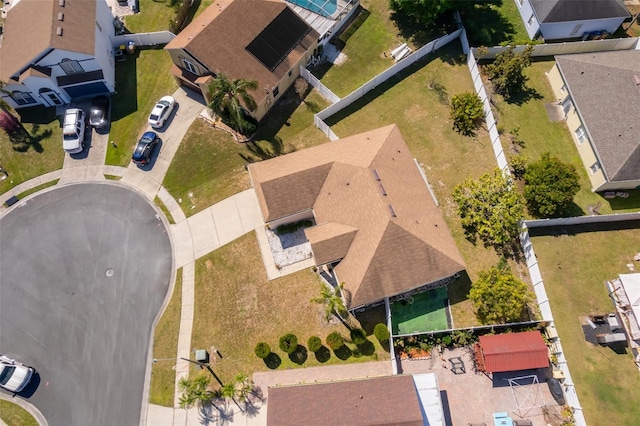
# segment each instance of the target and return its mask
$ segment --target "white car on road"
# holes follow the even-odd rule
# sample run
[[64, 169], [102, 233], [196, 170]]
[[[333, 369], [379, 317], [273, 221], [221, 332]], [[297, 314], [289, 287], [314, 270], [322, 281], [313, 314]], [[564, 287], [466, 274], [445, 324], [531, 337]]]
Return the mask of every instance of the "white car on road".
[[168, 118], [171, 114], [176, 104], [175, 99], [171, 96], [164, 96], [156, 103], [149, 117], [148, 121], [151, 127], [157, 129], [163, 127]]
[[15, 393], [22, 391], [30, 381], [34, 372], [33, 368], [24, 366], [24, 365], [14, 360], [0, 355], [0, 386], [5, 389]]

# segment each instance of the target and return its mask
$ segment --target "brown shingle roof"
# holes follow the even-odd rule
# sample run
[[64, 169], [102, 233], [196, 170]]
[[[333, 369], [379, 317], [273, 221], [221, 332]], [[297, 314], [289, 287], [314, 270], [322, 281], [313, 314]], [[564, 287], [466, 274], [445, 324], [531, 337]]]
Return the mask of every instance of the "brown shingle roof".
[[357, 228], [332, 222], [305, 229], [305, 234], [311, 245], [316, 264], [320, 265], [329, 263], [344, 258], [358, 230]]
[[292, 19], [303, 21], [280, 0], [239, 0], [227, 1], [223, 0], [210, 6], [166, 46], [165, 49], [184, 49], [200, 61], [212, 72], [225, 74], [232, 78], [254, 79], [258, 81], [259, 87], [254, 96], [258, 104], [264, 98], [266, 86], [273, 88], [285, 75], [307, 50], [319, 36], [317, 32], [311, 29], [302, 40], [294, 46], [287, 56], [272, 72], [250, 53], [245, 49], [268, 25], [282, 13], [292, 13]]
[[269, 388], [268, 393], [267, 424], [276, 426], [297, 425], [373, 425], [389, 425], [422, 426], [424, 422], [417, 393], [412, 376], [408, 375], [399, 375], [370, 379]]
[[[344, 255], [344, 241], [335, 245], [336, 251], [332, 254], [330, 245], [321, 245], [321, 254], [315, 260], [342, 259], [335, 269], [337, 275], [351, 295], [351, 308], [369, 304], [450, 276], [464, 269], [464, 263], [438, 208], [430, 194], [396, 125], [392, 125], [259, 163], [250, 164], [249, 168], [266, 222], [307, 209], [312, 209], [318, 226], [334, 223], [358, 230]], [[313, 244], [316, 230], [310, 229], [308, 233]], [[295, 201], [298, 192], [302, 201]]]
[[604, 171], [609, 181], [619, 181], [640, 179], [640, 86], [634, 81], [634, 75], [640, 76], [640, 50], [629, 50], [566, 55], [556, 56], [556, 60], [572, 99], [588, 131], [593, 146], [597, 153]]
[[[64, 6], [60, 6], [58, 0], [21, 0], [8, 11], [4, 29], [4, 33], [2, 45], [0, 49], [0, 79], [6, 82], [23, 68], [30, 64], [33, 60], [50, 49], [58, 49], [91, 55], [95, 55], [96, 0], [82, 0], [66, 1]], [[64, 13], [63, 21], [58, 21], [58, 13]], [[58, 27], [62, 28], [62, 35], [58, 36], [56, 32]]]

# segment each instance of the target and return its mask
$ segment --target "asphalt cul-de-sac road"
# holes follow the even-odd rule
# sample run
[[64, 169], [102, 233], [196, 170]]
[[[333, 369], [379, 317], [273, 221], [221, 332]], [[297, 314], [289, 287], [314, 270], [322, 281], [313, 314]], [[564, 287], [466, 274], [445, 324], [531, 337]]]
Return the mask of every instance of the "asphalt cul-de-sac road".
[[145, 375], [152, 324], [168, 292], [172, 270], [171, 246], [167, 230], [151, 205], [137, 193], [114, 183], [71, 185], [40, 194], [0, 219], [0, 353], [11, 356], [36, 369], [37, 375], [32, 382], [18, 397], [26, 399], [40, 410], [51, 426], [94, 425], [139, 425]]

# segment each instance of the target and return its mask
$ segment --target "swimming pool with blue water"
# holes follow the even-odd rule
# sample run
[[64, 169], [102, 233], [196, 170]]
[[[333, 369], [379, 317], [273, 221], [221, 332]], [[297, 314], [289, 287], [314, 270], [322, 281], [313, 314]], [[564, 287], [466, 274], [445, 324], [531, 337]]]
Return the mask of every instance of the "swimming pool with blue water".
[[330, 17], [336, 12], [337, 8], [337, 0], [287, 0], [290, 2], [297, 5], [326, 17]]

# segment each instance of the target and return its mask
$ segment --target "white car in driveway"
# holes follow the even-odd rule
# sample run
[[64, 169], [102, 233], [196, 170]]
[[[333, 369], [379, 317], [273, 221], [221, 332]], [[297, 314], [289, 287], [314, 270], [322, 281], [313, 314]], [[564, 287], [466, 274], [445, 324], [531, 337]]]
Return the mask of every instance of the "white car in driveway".
[[163, 127], [166, 122], [168, 118], [171, 114], [176, 104], [175, 99], [171, 96], [164, 96], [156, 103], [149, 117], [148, 122], [152, 128], [157, 129]]
[[34, 370], [33, 368], [24, 366], [23, 364], [4, 356], [0, 356], [0, 386], [5, 389], [12, 392], [17, 393], [23, 390], [29, 382], [31, 380]]

